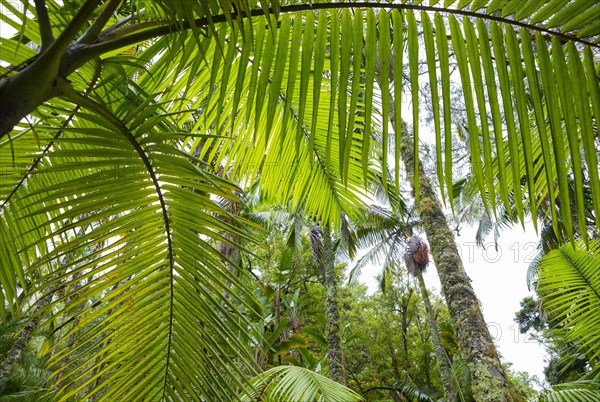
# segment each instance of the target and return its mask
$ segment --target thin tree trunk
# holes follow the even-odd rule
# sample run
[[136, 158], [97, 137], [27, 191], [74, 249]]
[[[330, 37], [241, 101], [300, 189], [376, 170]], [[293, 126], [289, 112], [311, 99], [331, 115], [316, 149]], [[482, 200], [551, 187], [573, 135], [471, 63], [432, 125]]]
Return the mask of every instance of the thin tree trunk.
[[311, 228], [311, 242], [313, 255], [317, 270], [324, 274], [326, 294], [325, 292], [327, 323], [327, 333], [328, 355], [329, 375], [331, 379], [346, 386], [346, 379], [341, 339], [339, 331], [339, 310], [337, 297], [338, 293], [338, 287], [337, 278], [335, 272], [335, 262], [333, 246], [329, 229], [314, 225]]
[[[473, 395], [478, 402], [493, 402], [514, 401], [510, 389], [510, 384], [505, 375], [494, 344], [487, 327], [476, 296], [463, 266], [453, 234], [448, 225], [438, 198], [422, 168], [419, 170], [420, 197], [416, 204], [422, 225], [426, 233], [446, 301], [450, 314], [454, 321], [458, 343], [461, 353], [469, 368], [472, 381]], [[414, 187], [414, 167], [413, 142], [406, 129], [406, 125], [402, 123], [402, 140], [400, 146], [401, 155], [406, 169], [407, 179]]]
[[47, 294], [38, 301], [31, 318], [23, 328], [10, 350], [7, 352], [6, 357], [0, 364], [0, 394], [1, 396], [9, 380], [12, 371], [14, 367], [20, 360], [35, 331], [39, 325], [42, 317], [40, 312], [51, 303], [54, 293], [53, 288], [50, 288]]
[[390, 344], [391, 363], [393, 375], [395, 380], [401, 380], [400, 372], [399, 369], [397, 356], [395, 348], [391, 345]]
[[329, 371], [331, 379], [342, 384], [346, 385], [346, 379], [341, 340], [339, 329], [338, 283], [335, 271], [335, 263], [330, 230], [326, 227], [323, 231], [323, 245], [324, 251], [326, 295], [327, 327], [328, 355]]
[[[478, 300], [463, 266], [453, 234], [449, 227], [440, 203], [434, 190], [419, 161], [419, 170], [420, 199], [416, 200], [416, 207], [428, 240], [441, 284], [444, 297], [455, 326], [458, 346], [470, 372], [473, 395], [478, 402], [501, 402], [514, 400], [511, 394], [511, 386], [505, 374], [479, 305]], [[415, 163], [413, 138], [409, 135], [405, 122], [396, 122], [394, 112], [388, 116], [394, 131], [401, 130], [400, 150], [400, 154], [407, 174], [407, 178], [414, 190], [414, 169]], [[380, 71], [378, 62], [376, 79], [381, 86], [379, 78]]]
[[444, 390], [446, 402], [455, 402], [457, 393], [454, 388], [454, 385], [452, 379], [452, 372], [451, 367], [448, 361], [447, 355], [442, 345], [437, 324], [423, 277], [421, 269], [417, 269], [415, 273], [418, 280], [429, 323], [430, 331], [432, 338], [432, 343], [435, 351], [442, 384]]
[[[241, 256], [240, 251], [238, 247], [234, 245], [240, 243], [240, 238], [237, 236], [227, 233], [223, 236], [233, 243], [231, 244], [224, 242], [220, 242], [220, 253], [232, 263], [225, 262], [229, 269], [230, 273], [234, 274], [241, 264]], [[229, 280], [227, 280], [225, 290], [223, 291], [223, 295], [226, 300], [230, 300], [230, 288], [231, 284]]]
[[[394, 347], [390, 344], [390, 348], [392, 363], [392, 368], [393, 376], [395, 381], [399, 381], [402, 379], [399, 371], [397, 355]], [[389, 394], [393, 401], [394, 402], [403, 402], [407, 400], [395, 390], [389, 390]]]
[[410, 362], [408, 348], [408, 338], [409, 336], [408, 331], [410, 323], [409, 316], [409, 308], [413, 290], [411, 287], [407, 296], [403, 296], [400, 303], [401, 323], [402, 346], [403, 350], [403, 366], [404, 370], [408, 373], [410, 368]]

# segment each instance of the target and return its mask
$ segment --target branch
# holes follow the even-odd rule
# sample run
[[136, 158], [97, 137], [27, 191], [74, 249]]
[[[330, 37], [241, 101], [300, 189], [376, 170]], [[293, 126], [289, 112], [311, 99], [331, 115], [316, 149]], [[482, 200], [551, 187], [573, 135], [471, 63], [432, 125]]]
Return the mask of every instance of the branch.
[[47, 48], [51, 46], [55, 39], [52, 32], [48, 14], [45, 2], [45, 0], [35, 0], [35, 5], [41, 39], [41, 52], [44, 52]]
[[94, 22], [78, 40], [77, 43], [85, 44], [93, 42], [98, 38], [98, 35], [102, 30], [108, 21], [120, 4], [121, 4], [122, 0], [109, 0], [108, 2]]
[[132, 14], [128, 16], [118, 20], [115, 24], [112, 25], [102, 32], [99, 36], [105, 36], [109, 37], [111, 32], [115, 31], [123, 25], [130, 22], [130, 21], [136, 17], [143, 17], [145, 14], [145, 8], [142, 8], [134, 14]]
[[[64, 130], [68, 126], [80, 109], [79, 105], [71, 112], [60, 128], [56, 133], [52, 139], [38, 156], [34, 160], [32, 164], [21, 178], [15, 187], [11, 191], [7, 197], [4, 200], [0, 206], [0, 211], [8, 204], [12, 197], [22, 185], [26, 183], [26, 181], [30, 176], [34, 170], [36, 170], [40, 163], [46, 156], [48, 152], [53, 146], [56, 140], [63, 134]], [[90, 92], [98, 80], [100, 76], [102, 64], [102, 60], [98, 58], [94, 74], [86, 91], [86, 93]], [[35, 126], [30, 126], [33, 131]]]
[[126, 26], [122, 28], [118, 29], [115, 25], [106, 30], [102, 32], [97, 36], [100, 41], [107, 40], [105, 41], [113, 40], [117, 38], [121, 38], [134, 32], [142, 31], [150, 28], [164, 26], [165, 21], [148, 20], [150, 21], [146, 21]]
[[100, 3], [100, 0], [86, 0], [72, 20], [48, 50], [48, 53], [59, 55], [61, 57], [66, 49], [76, 36], [79, 31], [81, 30], [82, 26], [88, 22], [89, 18], [93, 12]]
[[[369, 392], [376, 390], [382, 390], [395, 391], [397, 394], [398, 392], [399, 391], [395, 388], [386, 386], [374, 386], [362, 392], [362, 395], [364, 395]], [[402, 395], [401, 393], [400, 395]]]

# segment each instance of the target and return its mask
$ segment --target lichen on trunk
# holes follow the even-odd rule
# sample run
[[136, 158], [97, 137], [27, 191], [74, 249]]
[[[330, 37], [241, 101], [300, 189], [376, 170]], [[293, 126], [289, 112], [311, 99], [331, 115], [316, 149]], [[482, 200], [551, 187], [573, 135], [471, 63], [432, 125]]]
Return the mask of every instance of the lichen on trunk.
[[[419, 163], [419, 175], [420, 197], [415, 203], [431, 249], [431, 253], [440, 279], [443, 294], [456, 329], [457, 340], [462, 356], [469, 368], [472, 381], [473, 394], [478, 402], [501, 402], [514, 400], [510, 390], [511, 386], [504, 373], [496, 349], [485, 322], [479, 303], [463, 266], [453, 234], [447, 223], [442, 207], [430, 182]], [[407, 179], [414, 188], [415, 164], [413, 151], [414, 147], [412, 139], [409, 135], [404, 122], [402, 122], [400, 151], [407, 175]]]
[[338, 297], [338, 284], [337, 275], [335, 271], [335, 258], [330, 228], [313, 225], [311, 228], [311, 239], [313, 256], [318, 271], [322, 273], [325, 279], [325, 297], [327, 324], [327, 337], [328, 351], [327, 358], [329, 369], [329, 377], [336, 382], [346, 385], [346, 378], [340, 331]]

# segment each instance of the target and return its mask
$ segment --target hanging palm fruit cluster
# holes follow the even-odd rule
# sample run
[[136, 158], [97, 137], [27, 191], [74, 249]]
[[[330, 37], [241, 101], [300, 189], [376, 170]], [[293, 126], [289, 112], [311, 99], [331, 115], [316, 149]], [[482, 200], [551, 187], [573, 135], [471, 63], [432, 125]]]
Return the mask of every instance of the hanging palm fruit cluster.
[[428, 247], [424, 240], [417, 236], [410, 236], [407, 241], [407, 247], [404, 256], [404, 260], [408, 271], [411, 275], [415, 275], [417, 271], [416, 270], [424, 271], [427, 266], [429, 262]]

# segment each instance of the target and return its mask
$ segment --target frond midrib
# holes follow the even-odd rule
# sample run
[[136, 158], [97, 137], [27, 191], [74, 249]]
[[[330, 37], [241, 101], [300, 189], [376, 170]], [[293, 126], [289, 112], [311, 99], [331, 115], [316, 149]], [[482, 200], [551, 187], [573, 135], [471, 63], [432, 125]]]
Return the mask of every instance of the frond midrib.
[[[389, 4], [369, 2], [342, 2], [338, 3], [313, 3], [289, 5], [279, 7], [279, 13], [289, 13], [319, 10], [356, 8], [389, 9], [424, 11], [459, 15], [503, 23], [504, 24], [517, 26], [567, 40], [580, 43], [600, 49], [600, 45], [584, 39], [546, 28], [540, 25], [529, 24], [525, 22], [477, 12], [440, 7], [409, 4]], [[116, 49], [157, 37], [193, 28], [189, 21], [183, 22], [176, 22], [139, 32], [116, 39], [88, 46], [83, 49], [73, 52], [74, 60], [87, 60], [91, 57]], [[195, 19], [193, 24], [196, 28], [229, 21], [238, 17], [234, 11], [228, 15], [222, 14]], [[242, 18], [265, 16], [265, 9], [252, 9], [249, 16], [242, 12]], [[75, 61], [70, 70], [77, 68], [81, 64]], [[274, 9], [269, 9], [269, 14], [275, 14]]]
[[169, 217], [166, 204], [163, 193], [151, 163], [145, 151], [137, 141], [134, 135], [125, 124], [102, 105], [91, 99], [75, 92], [71, 92], [72, 101], [79, 105], [89, 108], [107, 119], [114, 127], [118, 129], [132, 146], [142, 161], [153, 183], [158, 197], [161, 210], [167, 239], [169, 274], [169, 332], [168, 337], [163, 390], [163, 398], [165, 398], [167, 387], [169, 366], [171, 358], [174, 318], [174, 276], [175, 266], [173, 250], [173, 243]]

